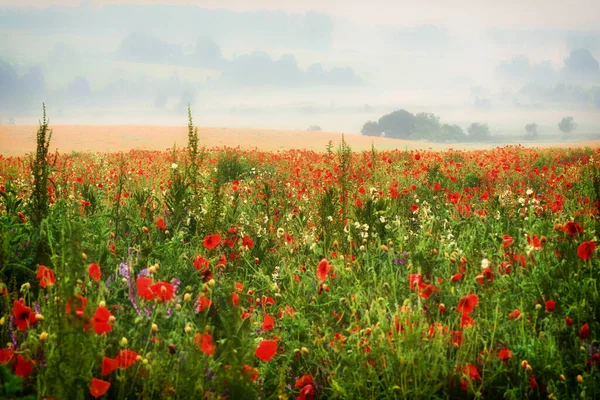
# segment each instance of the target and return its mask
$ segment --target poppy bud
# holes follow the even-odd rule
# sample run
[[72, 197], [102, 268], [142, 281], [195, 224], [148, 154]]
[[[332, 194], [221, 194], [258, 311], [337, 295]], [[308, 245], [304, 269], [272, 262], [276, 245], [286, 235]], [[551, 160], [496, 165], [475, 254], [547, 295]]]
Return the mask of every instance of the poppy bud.
[[143, 228], [142, 226], [142, 229], [144, 233], [148, 233], [149, 232], [148, 228], [144, 226]]
[[158, 325], [155, 323], [153, 323], [152, 326], [152, 331], [157, 332], [158, 330]]
[[83, 260], [87, 260], [87, 256], [86, 253], [82, 253], [82, 258]]
[[181, 304], [177, 303], [179, 304], [176, 304], [176, 308], [177, 310], [181, 310], [182, 307]]
[[186, 334], [187, 334], [191, 333], [192, 329], [190, 325], [187, 325], [184, 330]]
[[191, 298], [191, 294], [189, 293], [185, 293], [183, 298], [184, 302], [188, 302]]
[[524, 359], [521, 363], [522, 368], [527, 369], [527, 368], [529, 365], [527, 361], [525, 360]]
[[39, 336], [39, 340], [42, 342], [44, 342], [48, 337], [48, 333], [46, 332], [42, 332]]
[[309, 352], [308, 348], [304, 347], [303, 348], [302, 346], [301, 351], [303, 354], [308, 354]]
[[105, 301], [102, 301], [99, 303], [99, 307], [105, 307], [106, 305]]
[[121, 346], [123, 347], [127, 346], [128, 342], [127, 338], [126, 337], [122, 337], [121, 341], [120, 342]]
[[445, 312], [446, 310], [445, 306], [444, 304], [440, 304], [439, 307], [440, 312]]
[[142, 361], [143, 359], [141, 355], [137, 355], [136, 357], [136, 361]]
[[36, 321], [42, 321], [44, 320], [44, 316], [42, 314], [36, 313], [35, 316]]
[[394, 243], [391, 241], [389, 241], [388, 244], [389, 247], [393, 247]]
[[0, 320], [0, 326], [3, 326], [5, 322], [5, 317], [1, 317]]
[[577, 378], [576, 377], [578, 383], [582, 383], [583, 382], [583, 378], [582, 375], [578, 375]]
[[116, 321], [116, 317], [112, 315], [109, 317], [109, 321], [112, 322]]
[[559, 377], [561, 381], [565, 381], [566, 379], [564, 375], [565, 374], [561, 374]]
[[381, 245], [381, 250], [387, 253], [389, 250], [387, 246], [383, 245]]
[[537, 303], [535, 307], [537, 309], [535, 310], [540, 310], [542, 307], [542, 305], [538, 303]]
[[28, 282], [24, 283], [21, 287], [21, 291], [28, 290], [31, 288], [31, 284]]
[[208, 283], [211, 287], [215, 285], [216, 281], [214, 279], [210, 279]]
[[122, 283], [127, 283], [128, 282], [127, 278], [123, 278], [121, 279]]
[[144, 358], [142, 361], [143, 364], [146, 365], [148, 364], [148, 359]]

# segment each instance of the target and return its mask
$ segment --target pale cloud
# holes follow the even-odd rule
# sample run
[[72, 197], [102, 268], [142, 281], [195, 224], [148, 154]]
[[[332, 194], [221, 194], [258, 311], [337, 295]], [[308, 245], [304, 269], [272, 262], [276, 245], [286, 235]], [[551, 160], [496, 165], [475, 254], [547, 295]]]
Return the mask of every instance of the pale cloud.
[[[118, 1], [114, 0], [86, 0], [97, 6], [109, 4], [152, 4], [191, 5], [206, 8], [220, 8], [238, 11], [278, 10], [294, 13], [302, 13], [312, 10], [345, 18], [368, 25], [381, 24], [389, 24], [401, 26], [413, 26], [423, 24], [443, 25], [459, 31], [468, 32], [489, 27], [496, 27], [508, 29], [550, 29], [597, 30], [599, 21], [597, 0], [560, 1], [556, 0], [483, 0], [479, 1], [463, 0], [432, 0], [419, 2], [413, 1], [373, 0], [369, 1], [355, 0], [276, 0], [143, 0]], [[12, 6], [45, 7], [53, 5], [78, 6], [81, 0], [0, 0], [0, 6]]]

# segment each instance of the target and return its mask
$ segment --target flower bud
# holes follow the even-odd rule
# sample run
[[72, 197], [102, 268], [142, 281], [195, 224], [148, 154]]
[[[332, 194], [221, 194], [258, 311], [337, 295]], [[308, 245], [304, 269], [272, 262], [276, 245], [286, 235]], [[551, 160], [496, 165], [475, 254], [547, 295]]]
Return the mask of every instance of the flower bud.
[[122, 337], [121, 341], [120, 342], [121, 346], [123, 347], [127, 346], [128, 342], [127, 338], [126, 337]]
[[191, 298], [191, 294], [189, 293], [185, 293], [183, 298], [184, 302], [188, 302]]
[[158, 325], [155, 323], [153, 323], [152, 326], [152, 331], [157, 332], [158, 330]]
[[105, 307], [106, 305], [105, 301], [102, 301], [99, 303], [99, 307]]
[[209, 285], [209, 286], [213, 287], [216, 283], [217, 282], [213, 279], [210, 279], [208, 283]]
[[44, 331], [45, 332], [43, 332], [39, 335], [39, 339], [42, 343], [43, 342], [48, 339], [48, 333]]
[[184, 330], [186, 334], [187, 334], [191, 333], [192, 329], [190, 325], [187, 325]]
[[36, 313], [35, 316], [36, 321], [42, 321], [44, 320], [44, 316], [42, 314]]
[[576, 377], [578, 383], [582, 383], [583, 382], [583, 378], [582, 375], [578, 375], [577, 378]]

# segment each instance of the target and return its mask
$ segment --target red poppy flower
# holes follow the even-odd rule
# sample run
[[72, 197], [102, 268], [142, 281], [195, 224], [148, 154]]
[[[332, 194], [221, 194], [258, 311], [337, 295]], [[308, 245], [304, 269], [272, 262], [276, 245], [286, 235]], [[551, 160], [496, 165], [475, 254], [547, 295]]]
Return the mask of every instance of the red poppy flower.
[[512, 358], [512, 351], [508, 349], [501, 349], [498, 353], [498, 358], [503, 361], [505, 361], [511, 358]]
[[208, 355], [213, 355], [216, 347], [212, 340], [212, 336], [208, 333], [202, 334], [198, 333], [194, 338], [194, 341], [201, 351]]
[[452, 345], [457, 347], [461, 345], [462, 344], [463, 332], [461, 331], [452, 331], [450, 340]]
[[255, 368], [248, 365], [244, 365], [243, 368], [243, 373], [245, 376], [249, 376], [252, 383], [253, 381], [253, 383], [257, 380], [258, 376], [258, 370]]
[[17, 356], [17, 363], [15, 369], [15, 374], [20, 377], [26, 377], [30, 375], [33, 369], [34, 363], [34, 362], [23, 357], [19, 354]]
[[0, 350], [0, 364], [5, 364], [11, 361], [13, 357], [14, 353], [14, 350], [5, 348], [1, 349]]
[[100, 266], [97, 264], [90, 264], [88, 268], [88, 272], [90, 276], [94, 281], [99, 282], [101, 278], [101, 273]]
[[274, 318], [266, 313], [264, 313], [263, 316], [262, 330], [269, 331], [273, 329], [274, 327], [275, 322]]
[[457, 309], [459, 312], [470, 314], [469, 313], [473, 312], [474, 308], [478, 305], [478, 300], [479, 300], [478, 296], [473, 294], [469, 294], [469, 295], [462, 297], [458, 304]]
[[248, 247], [246, 248], [252, 249], [254, 244], [252, 240], [246, 235], [245, 235], [242, 240], [242, 245]]
[[317, 270], [317, 275], [318, 279], [322, 282], [326, 280], [328, 275], [332, 270], [332, 269], [327, 260], [328, 259], [322, 259], [318, 265]]
[[590, 332], [588, 323], [587, 323], [583, 325], [580, 330], [579, 335], [582, 340], [584, 340], [588, 338]]
[[209, 268], [209, 260], [205, 258], [198, 254], [195, 258], [193, 263], [195, 268], [200, 271], [204, 271]]
[[111, 386], [111, 383], [106, 381], [95, 378], [92, 378], [91, 384], [90, 387], [90, 394], [95, 398], [97, 398], [103, 396]]
[[31, 308], [25, 306], [23, 298], [19, 300], [15, 300], [13, 304], [12, 313], [14, 316], [15, 324], [18, 330], [24, 330], [28, 328], [28, 326], [32, 325], [36, 323], [35, 313], [32, 312]]
[[96, 310], [91, 322], [96, 334], [101, 334], [109, 332], [113, 329], [109, 322], [111, 315], [109, 311], [106, 307], [98, 307]]
[[430, 284], [420, 283], [418, 287], [418, 294], [421, 298], [425, 299], [429, 298], [435, 289], [435, 287], [434, 286]]
[[208, 250], [212, 250], [213, 249], [221, 243], [221, 236], [218, 234], [212, 234], [205, 237], [203, 243], [204, 247]]
[[462, 279], [463, 275], [460, 273], [456, 273], [458, 274], [454, 274], [451, 278], [451, 281], [454, 282], [460, 281]]
[[166, 230], [166, 225], [163, 219], [161, 218], [156, 222], [156, 226], [161, 230]]
[[118, 360], [106, 357], [103, 357], [102, 364], [102, 375], [104, 376], [108, 375], [118, 368], [119, 368], [119, 362]]
[[313, 379], [311, 375], [309, 374], [307, 374], [297, 379], [295, 383], [295, 387], [297, 388], [301, 388], [305, 386], [313, 383]]
[[197, 303], [196, 312], [203, 312], [209, 309], [212, 303], [212, 302], [209, 298], [205, 296], [201, 296], [200, 298], [199, 296]]
[[556, 306], [556, 302], [552, 300], [548, 300], [547, 302], [546, 300], [545, 307], [547, 312], [553, 312]]
[[42, 287], [53, 286], [55, 283], [56, 279], [55, 279], [53, 271], [51, 269], [44, 265], [40, 265], [37, 272], [37, 277], [40, 281], [40, 286]]
[[235, 286], [235, 290], [239, 292], [242, 292], [244, 288], [243, 284], [238, 282], [236, 282], [234, 286]]
[[564, 224], [563, 231], [573, 237], [574, 236], [582, 233], [583, 231], [582, 227], [577, 222], [573, 222], [571, 221]]
[[589, 242], [584, 242], [579, 245], [577, 251], [577, 255], [583, 260], [588, 260], [592, 257], [592, 252], [595, 250], [596, 246], [594, 241], [587, 241]]
[[138, 355], [135, 351], [129, 350], [121, 350], [115, 359], [118, 362], [119, 368], [124, 369], [128, 368], [134, 364]]
[[299, 396], [295, 399], [298, 400], [313, 400], [314, 398], [315, 390], [313, 385], [311, 384], [304, 386], [300, 391]]
[[505, 234], [504, 236], [503, 234], [503, 248], [505, 248], [509, 246], [513, 243], [513, 238], [509, 235]]
[[568, 326], [572, 326], [573, 324], [573, 320], [571, 318], [567, 317], [566, 316], [565, 321], [566, 325]]
[[275, 355], [277, 350], [277, 342], [273, 340], [263, 340], [259, 345], [255, 351], [255, 355], [260, 359], [266, 362], [270, 361]]
[[471, 364], [469, 364], [463, 368], [463, 374], [468, 375], [470, 380], [472, 381], [481, 379], [481, 377], [477, 368], [477, 367]]
[[469, 327], [474, 325], [475, 323], [475, 322], [467, 313], [463, 313], [461, 317], [461, 327]]
[[161, 301], [169, 301], [173, 298], [174, 290], [172, 284], [167, 282], [157, 282], [152, 285], [151, 288], [152, 293]]
[[408, 279], [410, 286], [411, 290], [416, 290], [422, 282], [422, 275], [420, 274], [410, 274], [408, 275]]
[[137, 291], [139, 296], [146, 299], [147, 300], [151, 300], [154, 298], [154, 294], [150, 287], [151, 286], [153, 281], [152, 278], [148, 277], [138, 277], [136, 280]]

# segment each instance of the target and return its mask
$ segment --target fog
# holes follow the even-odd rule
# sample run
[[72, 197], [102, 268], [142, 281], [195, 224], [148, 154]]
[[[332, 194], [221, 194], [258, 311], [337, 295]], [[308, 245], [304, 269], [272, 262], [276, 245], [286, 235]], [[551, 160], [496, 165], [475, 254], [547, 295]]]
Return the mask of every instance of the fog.
[[541, 136], [559, 136], [558, 122], [566, 115], [575, 117], [578, 137], [600, 136], [600, 19], [593, 1], [580, 0], [562, 6], [534, 0], [524, 5], [516, 2], [486, 2], [473, 6], [461, 0], [451, 6], [438, 0], [430, 3], [374, 1], [289, 2], [281, 1], [126, 1], [0, 1], [0, 123], [36, 124], [44, 101], [54, 124], [137, 124], [186, 125], [188, 102], [199, 126], [304, 129], [316, 124], [324, 131], [359, 133], [364, 123], [399, 109], [437, 114], [443, 124], [456, 124], [466, 131], [471, 122], [488, 124], [492, 134], [517, 137], [525, 134], [525, 124], [536, 123]]

